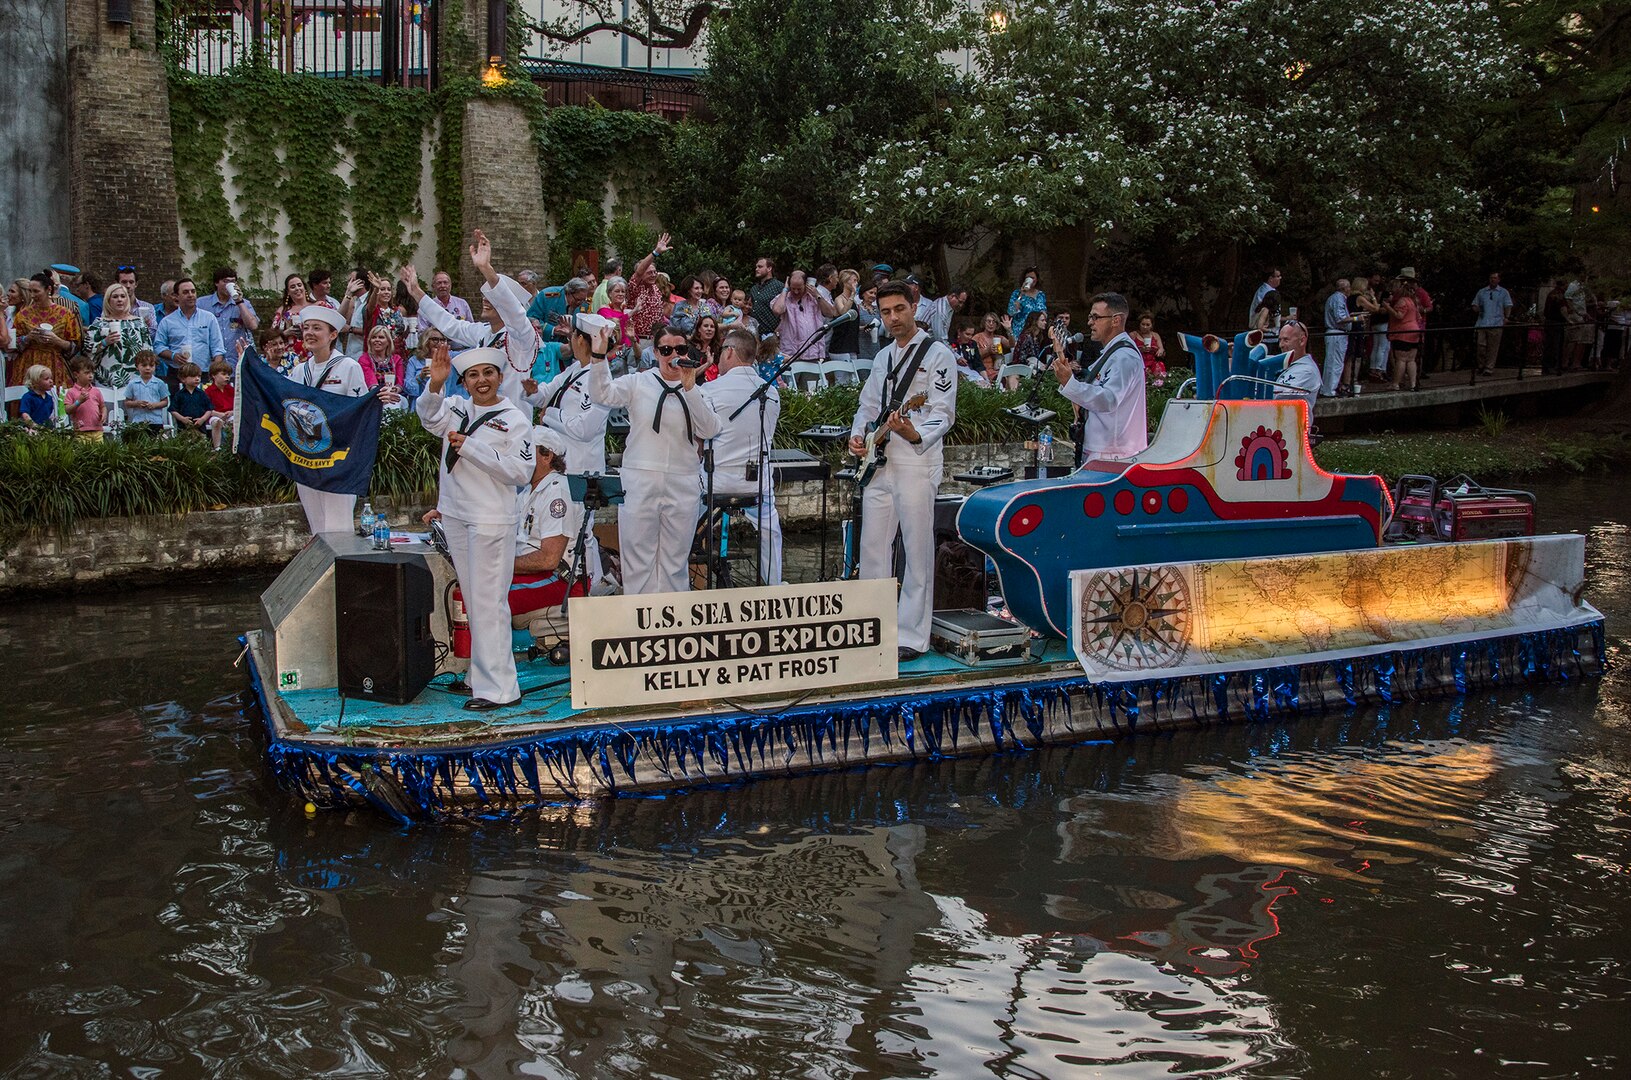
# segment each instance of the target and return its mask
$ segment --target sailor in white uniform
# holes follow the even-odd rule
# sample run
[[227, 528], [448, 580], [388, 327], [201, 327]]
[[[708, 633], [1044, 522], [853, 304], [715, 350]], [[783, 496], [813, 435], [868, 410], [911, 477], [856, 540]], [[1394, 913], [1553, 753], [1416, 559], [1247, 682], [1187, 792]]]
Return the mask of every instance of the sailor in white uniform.
[[[575, 551], [584, 512], [583, 506], [572, 498], [564, 472], [567, 462], [564, 435], [538, 424], [531, 432], [536, 461], [530, 484], [517, 496], [520, 519], [515, 560], [515, 573], [508, 592], [509, 610], [512, 617], [561, 606], [572, 583]], [[587, 591], [588, 581], [583, 581], [574, 596]]]
[[1129, 307], [1123, 295], [1108, 292], [1094, 296], [1088, 323], [1091, 337], [1102, 346], [1097, 360], [1089, 367], [1083, 379], [1074, 378], [1075, 370], [1065, 351], [1063, 337], [1056, 327], [1051, 333], [1055, 351], [1053, 369], [1063, 396], [1084, 411], [1081, 460], [1085, 463], [1095, 458], [1128, 458], [1148, 448], [1145, 397], [1145, 372], [1141, 351], [1126, 330]]
[[1321, 390], [1323, 379], [1321, 369], [1307, 350], [1308, 332], [1305, 326], [1296, 320], [1282, 323], [1279, 343], [1291, 357], [1276, 382], [1274, 393], [1276, 399], [1283, 400], [1301, 398], [1307, 402], [1305, 432], [1311, 430], [1314, 411]]
[[687, 336], [660, 323], [652, 335], [659, 368], [611, 378], [606, 360], [610, 331], [599, 330], [593, 340], [587, 396], [599, 405], [628, 408], [630, 427], [620, 469], [626, 499], [619, 512], [619, 544], [623, 573], [623, 592], [627, 595], [689, 591], [688, 563], [702, 502], [697, 477], [700, 441], [715, 437], [721, 429], [719, 419], [696, 388], [697, 367], [680, 365], [687, 357]]
[[861, 393], [859, 409], [851, 425], [850, 453], [862, 456], [867, 426], [883, 417], [881, 426], [889, 431], [885, 462], [865, 488], [862, 497], [862, 539], [858, 574], [864, 579], [893, 577], [893, 544], [898, 529], [906, 556], [898, 610], [899, 659], [914, 660], [928, 648], [932, 617], [934, 557], [934, 502], [943, 474], [943, 440], [954, 423], [958, 380], [956, 358], [950, 347], [917, 327], [909, 285], [892, 281], [878, 289], [878, 311], [893, 342], [879, 352]]
[[[302, 339], [309, 357], [290, 372], [291, 381], [346, 397], [363, 397], [369, 392], [359, 363], [338, 350], [338, 338], [346, 323], [337, 310], [313, 304], [300, 313]], [[323, 491], [297, 484], [297, 494], [313, 533], [354, 532], [355, 495]], [[401, 398], [396, 387], [385, 387], [380, 391], [381, 401], [389, 405]]]
[[[541, 425], [559, 434], [564, 440], [564, 453], [569, 475], [598, 475], [606, 474], [606, 428], [612, 409], [590, 400], [586, 391], [592, 335], [599, 328], [611, 329], [614, 324], [608, 318], [581, 312], [572, 316], [570, 338], [573, 360], [539, 389], [532, 399], [542, 409]], [[585, 544], [585, 563], [591, 577], [598, 581], [603, 574], [598, 541], [591, 528]]]
[[[532, 480], [534, 461], [530, 424], [523, 412], [498, 394], [504, 355], [497, 349], [477, 348], [464, 351], [450, 362], [446, 343], [439, 343], [431, 355], [429, 381], [415, 408], [426, 430], [443, 438], [437, 507], [427, 518], [440, 517], [469, 620], [471, 636], [470, 701], [463, 707], [480, 712], [517, 703], [521, 697], [512, 649], [507, 595], [513, 574], [516, 537], [517, 489]], [[456, 367], [471, 397], [446, 397], [443, 388]]]
[[522, 384], [529, 377], [539, 346], [537, 332], [525, 313], [532, 296], [517, 282], [492, 270], [490, 242], [480, 229], [473, 231], [474, 242], [468, 249], [473, 263], [486, 279], [481, 289], [483, 302], [480, 321], [467, 321], [452, 314], [433, 297], [423, 292], [413, 266], [402, 266], [398, 276], [417, 300], [420, 327], [434, 327], [449, 340], [454, 348], [488, 347], [501, 351], [504, 357], [499, 395], [524, 411], [537, 402], [528, 399]]
[[[757, 495], [759, 503], [748, 511], [748, 517], [760, 531], [759, 570], [764, 584], [782, 584], [782, 532], [775, 502], [769, 454], [782, 407], [774, 386], [766, 392], [762, 420], [759, 402], [749, 400], [764, 381], [756, 369], [757, 338], [739, 327], [726, 332], [720, 345], [718, 377], [701, 388], [702, 396], [717, 415], [723, 428], [713, 440], [713, 490], [716, 495]], [[701, 477], [705, 495], [709, 487], [706, 469]]]

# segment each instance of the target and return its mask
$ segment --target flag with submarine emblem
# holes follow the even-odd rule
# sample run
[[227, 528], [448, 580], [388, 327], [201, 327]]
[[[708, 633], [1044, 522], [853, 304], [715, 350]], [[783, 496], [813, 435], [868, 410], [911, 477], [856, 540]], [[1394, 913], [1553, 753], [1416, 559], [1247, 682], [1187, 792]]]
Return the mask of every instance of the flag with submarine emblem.
[[252, 349], [246, 351], [238, 366], [238, 389], [235, 412], [236, 452], [302, 485], [332, 493], [367, 495], [377, 452], [383, 407], [375, 390], [359, 398], [314, 389], [280, 375]]

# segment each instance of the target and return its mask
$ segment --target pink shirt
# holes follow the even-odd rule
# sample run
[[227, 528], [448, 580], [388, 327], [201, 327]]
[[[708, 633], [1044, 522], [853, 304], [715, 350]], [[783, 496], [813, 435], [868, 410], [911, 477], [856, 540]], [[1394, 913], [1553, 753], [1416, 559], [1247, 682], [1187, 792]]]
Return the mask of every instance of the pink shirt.
[[68, 387], [65, 393], [66, 412], [75, 431], [101, 431], [101, 415], [104, 398], [99, 388], [93, 386], [86, 388], [75, 385]]
[[1388, 337], [1390, 341], [1408, 344], [1419, 344], [1421, 340], [1420, 328], [1421, 324], [1414, 299], [1405, 295], [1400, 295], [1392, 299], [1392, 305], [1400, 314], [1390, 321]]
[[[786, 306], [779, 328], [781, 350], [789, 356], [796, 352], [817, 333], [823, 323], [820, 307], [813, 291], [807, 289], [802, 298], [796, 300], [790, 291], [781, 294]], [[824, 338], [815, 341], [803, 354], [805, 359], [823, 359], [826, 355], [826, 342]]]

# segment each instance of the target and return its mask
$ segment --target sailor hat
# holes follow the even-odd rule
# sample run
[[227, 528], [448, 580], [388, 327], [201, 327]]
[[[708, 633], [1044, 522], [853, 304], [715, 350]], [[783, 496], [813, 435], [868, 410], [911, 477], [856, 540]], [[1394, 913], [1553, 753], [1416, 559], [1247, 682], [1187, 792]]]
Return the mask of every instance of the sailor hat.
[[566, 440], [562, 434], [552, 429], [542, 425], [535, 425], [532, 429], [532, 441], [535, 446], [548, 450], [557, 458], [564, 457], [567, 452]]
[[347, 322], [337, 310], [320, 304], [312, 304], [302, 309], [300, 313], [300, 320], [302, 324], [309, 320], [313, 320], [325, 323], [338, 332], [344, 331], [347, 326]]
[[451, 357], [451, 363], [461, 378], [473, 367], [485, 364], [493, 366], [502, 372], [507, 361], [503, 350], [487, 347], [468, 349]]
[[603, 329], [611, 329], [616, 325], [612, 320], [600, 315], [591, 313], [576, 313], [571, 316], [571, 324], [573, 329], [583, 334], [591, 336]]

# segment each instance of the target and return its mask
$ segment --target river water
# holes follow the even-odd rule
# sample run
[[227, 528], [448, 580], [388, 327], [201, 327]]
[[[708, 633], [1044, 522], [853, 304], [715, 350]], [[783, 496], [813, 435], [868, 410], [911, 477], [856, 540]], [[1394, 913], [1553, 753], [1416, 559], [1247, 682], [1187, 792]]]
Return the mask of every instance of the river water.
[[[307, 815], [271, 786], [237, 698], [233, 635], [252, 622], [261, 579], [0, 607], [6, 698], [0, 725], [0, 1077], [689, 1077], [1623, 1076], [1631, 1065], [1631, 683], [1622, 664], [1601, 681], [998, 758], [859, 771], [524, 817], [404, 830], [371, 813]], [[1611, 656], [1623, 654], [1631, 604], [1631, 482], [1575, 481], [1542, 498], [1545, 527], [1588, 531], [1592, 599], [1608, 614]]]

